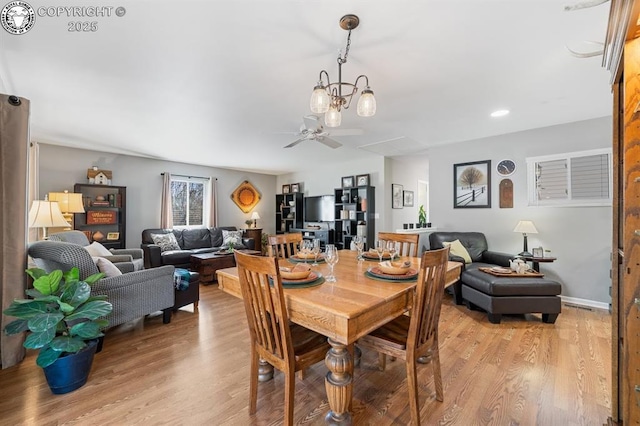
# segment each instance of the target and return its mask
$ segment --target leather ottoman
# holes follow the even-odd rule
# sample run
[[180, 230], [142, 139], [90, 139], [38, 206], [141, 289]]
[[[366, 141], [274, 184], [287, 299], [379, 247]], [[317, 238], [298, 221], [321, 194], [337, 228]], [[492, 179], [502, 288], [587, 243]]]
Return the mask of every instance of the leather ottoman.
[[496, 324], [500, 323], [502, 314], [512, 314], [541, 313], [543, 323], [554, 323], [561, 310], [561, 301], [560, 296], [562, 288], [561, 283], [541, 277], [500, 277], [475, 269], [463, 271], [461, 275], [462, 287], [462, 296], [468, 309], [478, 307], [486, 311], [490, 322]]
[[[180, 308], [189, 304], [193, 303], [194, 307], [194, 312], [197, 311], [199, 299], [200, 276], [198, 272], [194, 272], [179, 268], [175, 272], [174, 278], [176, 281], [176, 288], [174, 289], [175, 297], [175, 302], [172, 309], [174, 313], [176, 311]], [[177, 280], [187, 281], [189, 286], [185, 289], [179, 289], [179, 287], [183, 287], [185, 285], [180, 286]]]

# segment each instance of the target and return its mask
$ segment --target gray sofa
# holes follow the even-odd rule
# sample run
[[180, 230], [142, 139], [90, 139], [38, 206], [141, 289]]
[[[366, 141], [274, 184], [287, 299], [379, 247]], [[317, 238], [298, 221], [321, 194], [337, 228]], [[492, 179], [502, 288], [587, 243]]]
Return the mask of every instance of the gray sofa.
[[[511, 277], [495, 276], [482, 271], [477, 268], [498, 266], [509, 267], [509, 262], [516, 256], [509, 254], [489, 251], [484, 234], [476, 232], [435, 232], [429, 235], [431, 249], [443, 248], [445, 242], [459, 240], [469, 253], [472, 260], [471, 264], [465, 264], [459, 282], [454, 285], [454, 296], [456, 304], [465, 303], [468, 309], [481, 309], [487, 312], [488, 319], [491, 323], [499, 324], [503, 314], [514, 314], [541, 313], [543, 323], [554, 323], [561, 310], [561, 303], [560, 296], [562, 287], [560, 283], [543, 277]], [[462, 258], [451, 256], [450, 260], [465, 262]]]
[[[158, 311], [163, 311], [163, 323], [169, 323], [171, 318], [171, 311], [174, 305], [174, 269], [171, 265], [159, 268], [131, 272], [116, 276], [104, 278], [90, 287], [92, 294], [108, 296], [108, 300], [113, 306], [113, 310], [107, 317], [110, 326], [116, 326], [145, 316]], [[84, 248], [79, 245], [71, 243], [54, 241], [39, 241], [30, 245], [28, 252], [38, 267], [48, 272], [58, 269], [65, 271], [78, 266], [81, 280], [99, 271], [91, 256]]]
[[[165, 265], [171, 265], [177, 268], [183, 268], [188, 269], [190, 266], [190, 255], [195, 254], [214, 252], [221, 250], [223, 243], [223, 235], [222, 230], [237, 231], [236, 227], [230, 226], [226, 227], [183, 229], [146, 229], [142, 231], [142, 242], [141, 247], [144, 253], [145, 268], [153, 268]], [[155, 245], [151, 234], [166, 234], [173, 233], [181, 250], [171, 250], [162, 252], [160, 246]], [[246, 249], [254, 249], [255, 243], [252, 238], [243, 238], [242, 243]]]

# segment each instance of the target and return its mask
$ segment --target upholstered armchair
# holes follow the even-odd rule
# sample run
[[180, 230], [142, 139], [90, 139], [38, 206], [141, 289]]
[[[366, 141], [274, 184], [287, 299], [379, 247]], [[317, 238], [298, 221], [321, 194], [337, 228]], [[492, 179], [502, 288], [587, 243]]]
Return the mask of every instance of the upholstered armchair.
[[[144, 264], [143, 249], [132, 248], [134, 249], [112, 249], [108, 250], [112, 253], [110, 256], [102, 256], [109, 260], [124, 273], [136, 271], [144, 269]], [[77, 244], [83, 247], [89, 246], [90, 244], [86, 236], [83, 232], [75, 230], [51, 234], [48, 240], [65, 242]]]
[[[97, 295], [106, 295], [113, 306], [113, 311], [107, 317], [110, 326], [116, 326], [158, 311], [163, 310], [163, 323], [170, 323], [172, 308], [174, 304], [174, 266], [164, 266], [157, 268], [131, 272], [104, 278], [92, 285], [91, 292]], [[35, 242], [29, 246], [28, 252], [35, 262], [36, 266], [48, 272], [58, 269], [66, 271], [75, 266], [79, 268], [80, 278], [83, 279], [93, 274], [100, 272], [91, 256], [84, 248], [77, 244], [49, 240]]]

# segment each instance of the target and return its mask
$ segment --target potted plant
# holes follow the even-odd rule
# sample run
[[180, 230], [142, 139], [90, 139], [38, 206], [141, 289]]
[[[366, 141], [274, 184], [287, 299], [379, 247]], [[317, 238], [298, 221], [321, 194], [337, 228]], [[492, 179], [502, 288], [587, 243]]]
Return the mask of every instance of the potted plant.
[[5, 332], [10, 335], [28, 331], [23, 346], [28, 349], [40, 349], [36, 362], [44, 371], [48, 383], [54, 395], [72, 391], [85, 384], [89, 373], [99, 338], [103, 336], [102, 330], [109, 324], [103, 317], [112, 312], [112, 304], [106, 301], [106, 296], [90, 296], [91, 285], [103, 277], [103, 273], [94, 274], [81, 282], [78, 268], [74, 267], [66, 273], [56, 270], [47, 274], [43, 269], [33, 268], [26, 271], [33, 279], [33, 289], [25, 290], [29, 299], [14, 300], [10, 306], [4, 310], [4, 314], [18, 318], [5, 326]]
[[424, 208], [424, 205], [420, 205], [419, 210], [419, 218], [418, 216], [419, 223], [421, 228], [425, 228], [426, 226], [427, 221], [426, 216], [426, 212]]
[[248, 219], [244, 222], [247, 226], [247, 228], [252, 228], [254, 221], [252, 219]]

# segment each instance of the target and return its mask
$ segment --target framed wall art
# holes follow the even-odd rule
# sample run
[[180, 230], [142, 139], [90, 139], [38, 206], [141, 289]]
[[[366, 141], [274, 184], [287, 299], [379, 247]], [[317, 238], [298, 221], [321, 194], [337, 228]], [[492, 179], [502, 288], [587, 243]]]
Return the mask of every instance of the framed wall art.
[[287, 194], [291, 192], [291, 186], [289, 184], [286, 184], [282, 185], [282, 192], [283, 194]]
[[392, 184], [392, 208], [395, 209], [399, 209], [403, 208], [403, 186], [399, 184]]
[[357, 175], [356, 178], [356, 185], [359, 186], [366, 186], [370, 185], [370, 181], [369, 174], [364, 174], [362, 175]]
[[414, 205], [414, 191], [403, 191], [403, 206], [406, 207], [413, 207]]
[[342, 177], [342, 187], [345, 188], [350, 188], [354, 186], [354, 177], [352, 176], [345, 176], [347, 177]]
[[257, 204], [260, 200], [261, 196], [257, 190], [250, 182], [245, 180], [245, 181], [241, 183], [231, 195], [231, 197], [235, 204], [240, 208], [242, 212], [247, 213], [251, 211]]
[[454, 191], [454, 208], [491, 208], [491, 160], [453, 164]]
[[107, 240], [118, 240], [120, 235], [119, 232], [111, 232], [107, 233]]
[[297, 193], [301, 191], [301, 184], [299, 183], [293, 183], [290, 188], [292, 193]]

